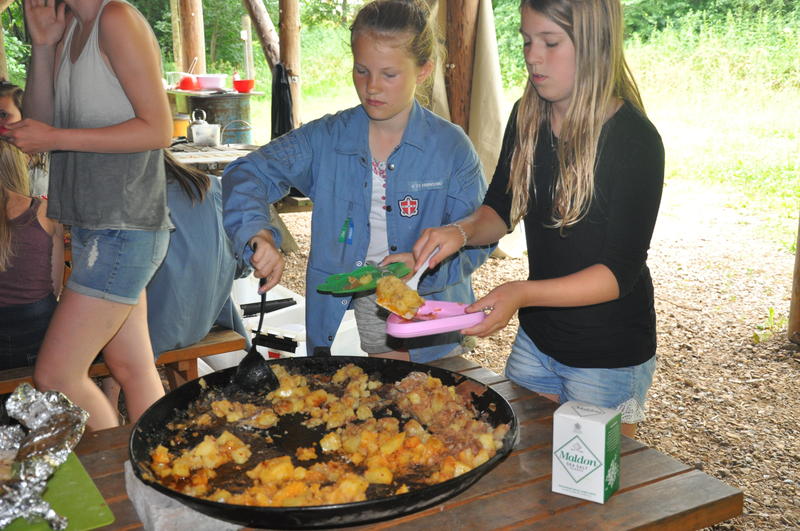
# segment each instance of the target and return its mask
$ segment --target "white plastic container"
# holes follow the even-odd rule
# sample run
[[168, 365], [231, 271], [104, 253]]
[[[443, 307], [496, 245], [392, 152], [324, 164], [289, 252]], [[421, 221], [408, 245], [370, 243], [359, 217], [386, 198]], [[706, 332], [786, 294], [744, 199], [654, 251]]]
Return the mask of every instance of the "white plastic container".
[[552, 491], [600, 503], [604, 503], [619, 487], [620, 440], [621, 416], [618, 411], [575, 401], [569, 401], [560, 406], [554, 414], [553, 429]]
[[220, 124], [196, 124], [190, 126], [192, 139], [194, 144], [202, 146], [218, 146], [220, 143]]
[[[262, 327], [262, 333], [269, 333], [277, 336], [294, 340], [298, 343], [297, 348], [292, 352], [276, 349], [258, 348], [265, 356], [269, 355], [269, 350], [283, 357], [305, 356], [311, 353], [307, 351], [306, 342], [305, 317], [305, 300], [303, 296], [279, 284], [267, 292], [267, 300], [290, 298], [296, 300], [297, 304], [265, 314], [264, 321]], [[347, 310], [338, 330], [331, 348], [332, 355], [366, 356], [367, 355], [360, 347], [360, 340], [353, 310]], [[240, 304], [259, 302], [261, 297], [257, 294], [258, 280], [252, 275], [244, 279], [234, 281], [233, 298], [238, 310]], [[245, 319], [245, 325], [248, 330], [256, 330], [259, 316], [256, 315]]]
[[224, 85], [227, 78], [227, 74], [197, 74], [196, 77], [199, 89], [204, 90], [224, 89]]

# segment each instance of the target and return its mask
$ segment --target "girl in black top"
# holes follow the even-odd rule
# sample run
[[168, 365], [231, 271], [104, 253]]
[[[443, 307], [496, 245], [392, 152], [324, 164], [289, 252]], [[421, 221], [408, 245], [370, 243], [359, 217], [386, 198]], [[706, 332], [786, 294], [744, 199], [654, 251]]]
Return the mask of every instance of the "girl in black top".
[[502, 284], [472, 306], [467, 311], [492, 310], [482, 324], [461, 332], [484, 337], [504, 328], [519, 308], [520, 329], [505, 372], [514, 381], [557, 401], [578, 400], [621, 410], [624, 434], [633, 435], [644, 414], [644, 402], [655, 365], [655, 320], [652, 281], [645, 261], [660, 202], [664, 167], [664, 153], [660, 136], [644, 114], [642, 102], [622, 53], [622, 16], [619, 0], [522, 0], [520, 33], [529, 77], [522, 99], [515, 105], [506, 130], [499, 161], [483, 205], [476, 212], [453, 225], [425, 230], [414, 248], [418, 267], [437, 245], [442, 250], [431, 259], [431, 268], [462, 246], [492, 244], [524, 219], [529, 259], [529, 279]]

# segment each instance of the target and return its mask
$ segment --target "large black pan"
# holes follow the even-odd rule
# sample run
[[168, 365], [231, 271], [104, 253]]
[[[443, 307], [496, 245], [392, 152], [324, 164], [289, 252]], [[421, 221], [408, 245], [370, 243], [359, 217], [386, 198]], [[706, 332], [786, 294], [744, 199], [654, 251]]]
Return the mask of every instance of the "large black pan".
[[[444, 385], [462, 386], [474, 391], [469, 395], [475, 408], [491, 426], [507, 423], [510, 428], [503, 441], [503, 446], [489, 461], [462, 475], [447, 481], [413, 490], [405, 494], [380, 497], [361, 502], [331, 505], [292, 507], [254, 507], [215, 502], [194, 497], [177, 492], [147, 478], [146, 463], [150, 463], [150, 451], [158, 444], [167, 440], [171, 435], [165, 427], [178, 413], [183, 412], [204, 392], [199, 379], [187, 383], [166, 395], [147, 410], [134, 427], [129, 444], [130, 460], [137, 477], [160, 492], [210, 516], [245, 526], [293, 529], [308, 529], [360, 524], [396, 517], [434, 505], [465, 490], [507, 456], [517, 440], [518, 424], [511, 407], [502, 396], [479, 382], [450, 371], [425, 365], [379, 358], [337, 356], [323, 357], [284, 358], [267, 362], [284, 365], [289, 370], [303, 374], [331, 374], [348, 363], [356, 364], [368, 374], [377, 376], [384, 383], [397, 382], [413, 371], [422, 371], [440, 379]], [[291, 455], [296, 447], [309, 445], [308, 430], [301, 429], [295, 418], [290, 426], [285, 423], [270, 430], [276, 444]], [[237, 367], [233, 367], [202, 377], [208, 389], [217, 389], [231, 397], [241, 393], [231, 381]], [[281, 438], [279, 434], [288, 428], [289, 433]]]

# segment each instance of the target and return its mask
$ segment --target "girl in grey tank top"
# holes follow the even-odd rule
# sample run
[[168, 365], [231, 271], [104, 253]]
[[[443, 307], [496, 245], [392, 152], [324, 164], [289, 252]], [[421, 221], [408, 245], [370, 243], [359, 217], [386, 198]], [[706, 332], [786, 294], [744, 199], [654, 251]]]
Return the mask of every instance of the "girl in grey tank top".
[[169, 225], [162, 151], [171, 141], [170, 108], [161, 82], [160, 53], [155, 37], [143, 16], [124, 0], [66, 0], [62, 2], [26, 0], [26, 22], [31, 36], [33, 53], [26, 88], [22, 121], [11, 125], [8, 138], [25, 152], [52, 151], [48, 215], [74, 227], [73, 271], [49, 327], [37, 359], [34, 379], [40, 388], [60, 390], [89, 413], [88, 428], [106, 429], [118, 424], [118, 412], [88, 376], [88, 369], [99, 351], [123, 390], [131, 422], [164, 393], [154, 362], [147, 329], [144, 287], [165, 254]]

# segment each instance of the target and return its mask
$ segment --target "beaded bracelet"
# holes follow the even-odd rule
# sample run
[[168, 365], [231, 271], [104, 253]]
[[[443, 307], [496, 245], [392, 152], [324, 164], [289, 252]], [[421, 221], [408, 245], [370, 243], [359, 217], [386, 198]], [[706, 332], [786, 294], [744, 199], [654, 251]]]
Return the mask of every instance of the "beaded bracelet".
[[451, 226], [457, 228], [462, 236], [463, 238], [463, 242], [461, 247], [462, 247], [466, 246], [468, 238], [468, 237], [465, 231], [462, 226], [458, 223], [456, 222], [452, 222], [454, 223], [450, 223], [446, 226]]

